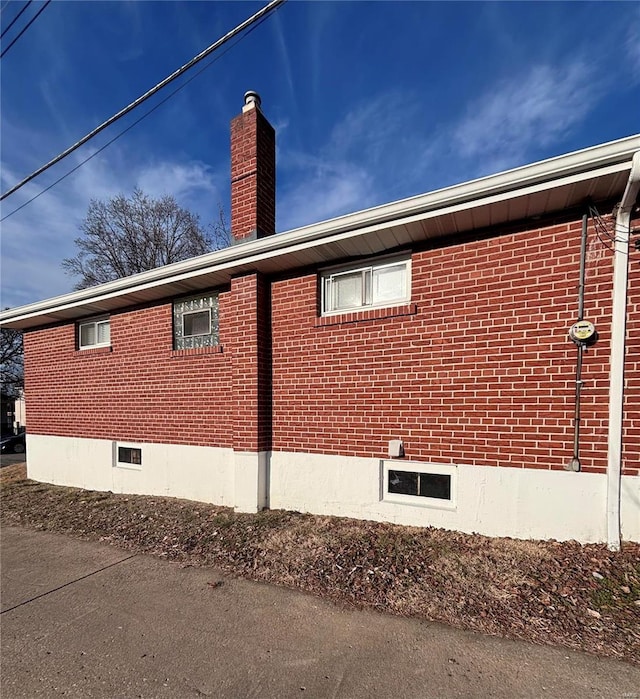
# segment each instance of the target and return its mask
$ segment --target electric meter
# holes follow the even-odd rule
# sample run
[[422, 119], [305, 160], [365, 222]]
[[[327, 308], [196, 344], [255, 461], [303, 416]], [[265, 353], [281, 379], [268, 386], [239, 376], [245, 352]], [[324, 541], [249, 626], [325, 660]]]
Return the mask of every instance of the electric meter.
[[576, 345], [589, 345], [594, 343], [597, 339], [597, 333], [594, 324], [586, 320], [582, 320], [575, 323], [569, 330], [569, 337]]

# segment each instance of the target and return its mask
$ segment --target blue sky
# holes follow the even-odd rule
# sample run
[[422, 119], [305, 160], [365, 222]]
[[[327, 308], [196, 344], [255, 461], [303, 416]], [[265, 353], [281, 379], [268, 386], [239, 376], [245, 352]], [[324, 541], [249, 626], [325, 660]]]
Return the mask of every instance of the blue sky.
[[[165, 104], [72, 175], [2, 223], [1, 306], [17, 306], [71, 291], [74, 281], [61, 270], [61, 259], [75, 255], [74, 241], [90, 200], [131, 193], [136, 185], [151, 195], [172, 194], [206, 223], [215, 220], [219, 205], [229, 209], [229, 120], [240, 111], [245, 90], [261, 93], [263, 110], [277, 131], [277, 230], [282, 231], [637, 133], [640, 113], [640, 4], [608, 2], [568, 3], [304, 2], [290, 0]], [[249, 2], [70, 2], [54, 0], [1, 60], [1, 179], [3, 192], [97, 126], [267, 3]], [[170, 87], [2, 203], [3, 217], [105, 144], [174, 88]], [[3, 30], [25, 3], [1, 0]], [[34, 1], [5, 38], [9, 42], [39, 6]]]

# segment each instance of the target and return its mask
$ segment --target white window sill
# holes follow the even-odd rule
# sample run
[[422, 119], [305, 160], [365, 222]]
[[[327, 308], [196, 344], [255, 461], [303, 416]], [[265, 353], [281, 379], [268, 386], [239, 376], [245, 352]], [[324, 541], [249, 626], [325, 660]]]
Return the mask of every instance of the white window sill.
[[123, 463], [119, 462], [115, 464], [114, 465], [114, 469], [115, 468], [126, 470], [139, 471], [143, 470], [141, 465], [136, 465], [127, 463]]
[[430, 498], [418, 496], [384, 493], [382, 502], [396, 505], [400, 505], [430, 509], [436, 509], [452, 511], [458, 510], [456, 504], [448, 500], [435, 498]]

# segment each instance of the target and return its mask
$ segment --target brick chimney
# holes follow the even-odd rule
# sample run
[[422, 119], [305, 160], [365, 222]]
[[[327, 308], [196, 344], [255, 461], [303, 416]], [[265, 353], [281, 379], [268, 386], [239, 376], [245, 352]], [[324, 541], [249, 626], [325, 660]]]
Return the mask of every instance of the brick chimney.
[[275, 234], [275, 131], [263, 114], [260, 107], [261, 101], [257, 92], [249, 91], [244, 95], [245, 103], [241, 113], [231, 121], [231, 232], [234, 243], [243, 242]]

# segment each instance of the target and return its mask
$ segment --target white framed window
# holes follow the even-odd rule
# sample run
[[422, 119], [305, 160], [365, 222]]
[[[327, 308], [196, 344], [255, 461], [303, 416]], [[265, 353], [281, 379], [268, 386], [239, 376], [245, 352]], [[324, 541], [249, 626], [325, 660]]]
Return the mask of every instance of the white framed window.
[[124, 443], [114, 443], [114, 466], [137, 470], [141, 470], [142, 466], [142, 449], [139, 445]]
[[322, 315], [329, 315], [363, 309], [392, 306], [410, 301], [411, 289], [411, 272], [410, 257], [389, 259], [327, 270], [321, 273]]
[[173, 306], [174, 349], [179, 350], [214, 346], [218, 344], [218, 330], [219, 320], [218, 295], [214, 293], [191, 297], [174, 301]]
[[78, 328], [78, 345], [81, 350], [98, 347], [106, 347], [110, 346], [110, 320], [107, 316], [102, 318], [94, 319], [90, 321], [79, 323]]
[[444, 509], [456, 509], [457, 469], [456, 464], [429, 464], [391, 460], [384, 460], [382, 471], [382, 500], [402, 504], [434, 507]]

